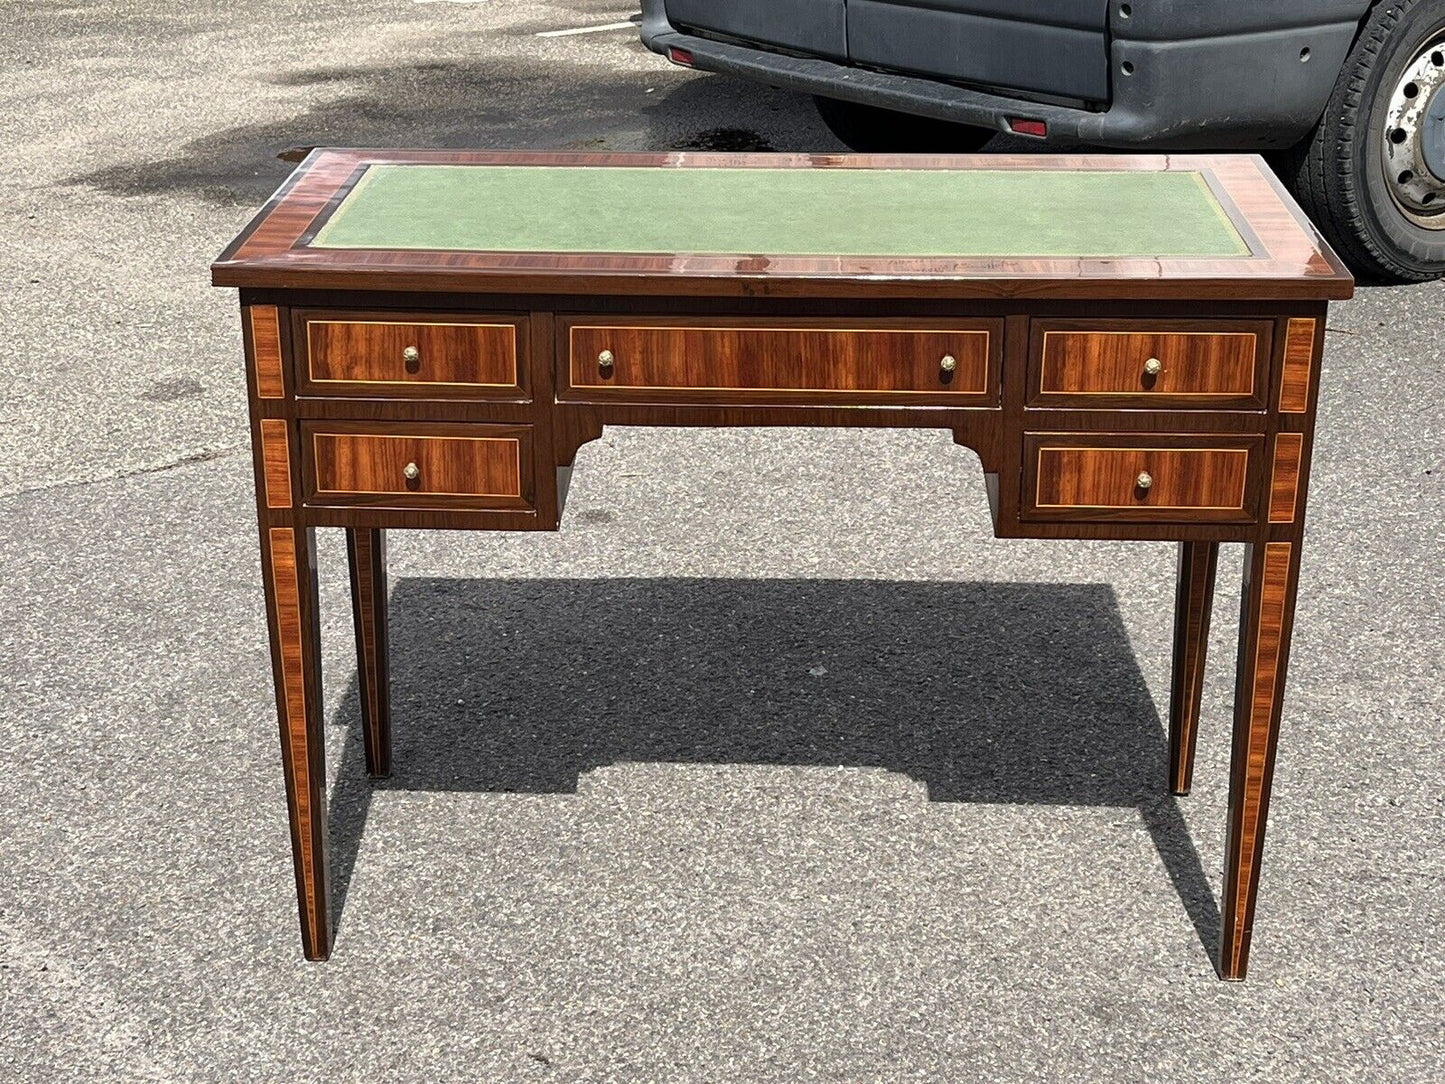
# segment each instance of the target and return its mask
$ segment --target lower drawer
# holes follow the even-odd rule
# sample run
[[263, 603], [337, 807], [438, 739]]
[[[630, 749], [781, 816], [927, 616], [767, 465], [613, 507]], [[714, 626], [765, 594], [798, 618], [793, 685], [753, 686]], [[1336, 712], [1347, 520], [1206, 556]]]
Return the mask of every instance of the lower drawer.
[[464, 424], [312, 422], [302, 424], [302, 441], [306, 504], [316, 506], [359, 505], [394, 508], [527, 509], [534, 507], [531, 426]]
[[1044, 434], [1026, 434], [1021, 512], [1025, 519], [1139, 522], [1253, 522], [1258, 514], [1263, 436], [1200, 434]]

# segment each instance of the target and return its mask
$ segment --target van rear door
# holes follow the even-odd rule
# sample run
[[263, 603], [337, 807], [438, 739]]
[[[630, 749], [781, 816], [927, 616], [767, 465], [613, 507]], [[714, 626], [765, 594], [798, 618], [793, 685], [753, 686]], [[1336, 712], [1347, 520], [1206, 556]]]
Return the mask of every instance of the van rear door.
[[670, 23], [681, 30], [694, 29], [793, 51], [840, 60], [846, 59], [845, 0], [666, 0], [665, 9]]
[[[846, 27], [849, 59], [860, 65], [926, 74], [956, 82], [1096, 102], [1109, 100], [1108, 0], [846, 0]], [[669, 12], [677, 0], [668, 0]]]

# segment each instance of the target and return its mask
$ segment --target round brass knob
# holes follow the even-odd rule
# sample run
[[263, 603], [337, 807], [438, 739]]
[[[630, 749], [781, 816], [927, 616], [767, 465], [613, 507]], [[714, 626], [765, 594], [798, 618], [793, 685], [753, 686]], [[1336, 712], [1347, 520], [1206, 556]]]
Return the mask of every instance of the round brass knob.
[[944, 355], [940, 361], [940, 370], [944, 373], [952, 373], [956, 371], [957, 365], [957, 361], [955, 357], [951, 355]]
[[414, 462], [409, 462], [405, 467], [403, 471], [404, 477], [409, 481], [415, 481], [419, 478], [420, 472], [418, 465]]
[[608, 349], [604, 349], [598, 355], [597, 360], [600, 367], [605, 369], [613, 367], [615, 360], [613, 352]]
[[413, 346], [407, 346], [402, 353], [404, 363], [409, 367], [417, 365], [420, 360], [420, 353], [417, 347]]
[[1146, 376], [1153, 377], [1158, 376], [1162, 371], [1162, 362], [1157, 358], [1151, 357], [1144, 364], [1143, 371]]
[[1138, 489], [1146, 491], [1152, 488], [1154, 481], [1148, 472], [1140, 472], [1136, 479], [1136, 485]]

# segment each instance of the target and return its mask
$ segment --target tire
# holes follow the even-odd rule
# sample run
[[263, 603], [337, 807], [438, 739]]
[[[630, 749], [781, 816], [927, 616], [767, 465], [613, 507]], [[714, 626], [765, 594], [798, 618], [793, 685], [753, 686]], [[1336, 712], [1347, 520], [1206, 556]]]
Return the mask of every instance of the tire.
[[996, 133], [988, 129], [951, 123], [842, 100], [815, 96], [815, 104], [825, 124], [838, 139], [854, 151], [869, 153], [970, 153], [981, 149]]
[[[1430, 65], [1445, 48], [1445, 0], [1382, 0], [1372, 9], [1344, 65], [1325, 112], [1312, 136], [1287, 159], [1284, 176], [1298, 199], [1342, 258], [1362, 277], [1385, 282], [1421, 282], [1445, 276], [1445, 196], [1436, 198], [1435, 185], [1445, 194], [1445, 178], [1432, 169], [1420, 176], [1386, 160], [1393, 103], [1398, 102], [1403, 79], [1419, 63]], [[1395, 182], [1414, 176], [1417, 188], [1408, 190]], [[1428, 206], [1419, 204], [1419, 184], [1431, 186], [1424, 197]], [[1437, 84], [1433, 97], [1445, 96], [1445, 85]]]

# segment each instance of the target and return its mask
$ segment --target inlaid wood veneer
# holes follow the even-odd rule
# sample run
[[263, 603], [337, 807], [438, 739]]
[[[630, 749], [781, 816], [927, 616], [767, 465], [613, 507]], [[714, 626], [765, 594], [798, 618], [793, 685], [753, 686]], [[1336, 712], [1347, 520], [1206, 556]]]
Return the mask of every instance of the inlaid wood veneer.
[[271, 527], [268, 536], [275, 627], [273, 633], [278, 650], [281, 689], [283, 758], [288, 790], [294, 854], [304, 938], [308, 957], [324, 958], [330, 947], [330, 923], [325, 868], [326, 812], [324, 794], [324, 751], [311, 745], [321, 737], [312, 723], [315, 706], [308, 704], [304, 656], [307, 631], [302, 611], [300, 578], [303, 573], [298, 559], [297, 532], [291, 528]]
[[1280, 388], [1280, 411], [1288, 413], [1304, 413], [1308, 408], [1317, 326], [1317, 321], [1308, 319], [1291, 319], [1288, 324], [1288, 332]]
[[385, 532], [375, 528], [348, 528], [347, 534], [358, 664], [358, 678], [361, 688], [364, 746], [368, 774], [377, 778], [389, 776], [391, 769]]
[[363, 426], [324, 426], [307, 429], [311, 443], [309, 500], [324, 502], [340, 500], [380, 500], [399, 507], [424, 507], [441, 500], [481, 507], [525, 507], [531, 504], [530, 475], [524, 468], [523, 444], [530, 432], [524, 427], [486, 426], [417, 427], [411, 431], [369, 432]]
[[1219, 408], [1229, 407], [1258, 408], [1264, 405], [1259, 387], [1271, 337], [1270, 321], [1162, 321], [1057, 320], [1033, 322], [1031, 405]]
[[574, 392], [592, 397], [616, 398], [648, 393], [659, 397], [727, 401], [762, 396], [783, 401], [990, 403], [997, 399], [994, 361], [1002, 328], [999, 321], [976, 321], [957, 326], [877, 327], [815, 324], [802, 319], [788, 324], [713, 323], [663, 320], [612, 324], [572, 323], [568, 328], [569, 382]]
[[454, 398], [515, 398], [522, 395], [518, 356], [519, 319], [499, 320], [443, 314], [425, 319], [402, 313], [339, 313], [298, 311], [295, 320], [306, 351], [300, 370], [301, 394], [346, 394]]
[[1093, 436], [1028, 435], [1025, 440], [1030, 469], [1025, 481], [1025, 511], [1029, 516], [1068, 518], [1116, 518], [1137, 521], [1206, 520], [1247, 520], [1253, 517], [1251, 490], [1254, 457], [1260, 441], [1247, 438], [1211, 438], [1174, 435], [1139, 438], [1115, 434]]
[[1290, 523], [1296, 518], [1297, 496], [1301, 473], [1304, 437], [1300, 433], [1279, 433], [1276, 437], [1270, 496], [1269, 522], [1274, 523]]
[[1217, 563], [1218, 542], [1181, 542], [1179, 549], [1175, 616], [1175, 631], [1170, 708], [1170, 789], [1176, 796], [1190, 793], [1207, 652]]
[[287, 423], [282, 419], [260, 419], [260, 425], [265, 484], [266, 505], [270, 508], [288, 508], [292, 506], [291, 469]]
[[263, 399], [281, 399], [285, 395], [278, 308], [274, 305], [252, 305], [248, 311], [251, 328], [251, 338], [257, 397]]
[[1242, 662], [1236, 699], [1236, 727], [1230, 793], [1230, 818], [1224, 887], [1220, 971], [1227, 978], [1241, 978], [1245, 973], [1262, 850], [1288, 644], [1287, 624], [1293, 599], [1292, 584], [1293, 544], [1273, 542], [1252, 549], [1245, 598], [1245, 624], [1242, 637]]

